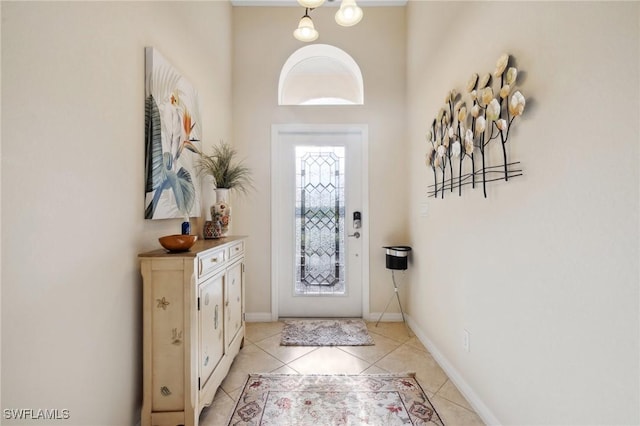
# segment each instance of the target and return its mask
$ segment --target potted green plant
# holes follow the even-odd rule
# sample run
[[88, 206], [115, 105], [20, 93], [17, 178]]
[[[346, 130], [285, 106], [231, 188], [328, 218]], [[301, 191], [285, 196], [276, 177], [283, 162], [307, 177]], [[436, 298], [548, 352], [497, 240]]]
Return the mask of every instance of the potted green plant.
[[246, 194], [252, 186], [251, 170], [242, 161], [237, 159], [237, 151], [227, 143], [221, 140], [220, 144], [214, 146], [210, 155], [202, 153], [198, 163], [198, 170], [201, 175], [211, 176], [215, 187], [216, 202], [211, 208], [212, 221], [205, 222], [204, 238], [214, 238], [225, 236], [228, 231], [231, 209], [228, 200], [230, 190], [241, 192]]

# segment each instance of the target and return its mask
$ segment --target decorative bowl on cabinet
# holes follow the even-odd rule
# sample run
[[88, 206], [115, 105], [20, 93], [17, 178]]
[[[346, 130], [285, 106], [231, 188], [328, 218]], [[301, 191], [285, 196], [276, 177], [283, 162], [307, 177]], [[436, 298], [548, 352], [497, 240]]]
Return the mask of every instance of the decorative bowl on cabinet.
[[188, 251], [195, 243], [197, 239], [197, 235], [189, 235], [177, 234], [175, 235], [171, 235], [160, 237], [159, 240], [160, 244], [167, 250], [171, 252], [181, 252]]

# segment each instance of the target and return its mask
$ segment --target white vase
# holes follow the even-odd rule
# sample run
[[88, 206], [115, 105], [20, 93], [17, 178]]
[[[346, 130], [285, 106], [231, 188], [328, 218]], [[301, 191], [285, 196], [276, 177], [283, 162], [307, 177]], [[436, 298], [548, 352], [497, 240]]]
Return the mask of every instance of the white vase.
[[227, 234], [230, 222], [231, 210], [230, 204], [228, 203], [229, 193], [229, 189], [225, 188], [215, 188], [216, 198], [216, 202], [211, 208], [212, 221], [220, 221], [222, 228], [221, 236], [226, 236]]

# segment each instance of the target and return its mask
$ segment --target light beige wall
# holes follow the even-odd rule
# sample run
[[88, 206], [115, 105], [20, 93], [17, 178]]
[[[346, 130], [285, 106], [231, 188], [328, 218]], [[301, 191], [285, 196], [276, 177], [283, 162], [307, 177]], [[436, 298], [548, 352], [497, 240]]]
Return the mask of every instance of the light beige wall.
[[[410, 233], [415, 250], [409, 309], [413, 323], [486, 420], [506, 424], [639, 424], [639, 175], [639, 7], [638, 3], [410, 2], [407, 11], [408, 39], [408, 164], [411, 183], [409, 211]], [[472, 73], [493, 71], [497, 58], [504, 52], [512, 54], [521, 70], [519, 86], [529, 102], [509, 141], [512, 159], [522, 161], [524, 176], [507, 183], [492, 183], [486, 200], [480, 190], [465, 189], [462, 197], [450, 196], [442, 200], [429, 199], [427, 217], [418, 214], [427, 186], [433, 182], [432, 172], [424, 166], [424, 136], [448, 89], [463, 89]], [[471, 332], [470, 353], [462, 349], [463, 328]]]
[[[1, 377], [2, 355], [2, 283], [2, 279], [1, 275], [2, 267], [2, 248], [3, 244], [0, 244], [0, 379]], [[2, 162], [0, 161], [0, 243], [2, 240]], [[2, 79], [1, 58], [0, 54], [0, 95], [2, 92]], [[2, 136], [0, 131], [0, 160], [2, 159]], [[0, 125], [2, 122], [2, 104], [0, 101]], [[0, 384], [0, 406], [2, 399], [2, 387]], [[2, 7], [0, 7], [0, 22], [2, 22]], [[0, 46], [2, 46], [2, 31], [0, 31]]]
[[364, 18], [356, 27], [340, 28], [332, 18], [337, 9], [323, 6], [311, 13], [321, 37], [315, 42], [333, 45], [345, 51], [355, 59], [364, 74], [365, 106], [315, 107], [277, 106], [277, 91], [280, 71], [288, 57], [304, 44], [294, 39], [292, 33], [304, 11], [300, 8], [237, 7], [233, 9], [234, 60], [233, 65], [233, 112], [234, 142], [255, 172], [256, 190], [250, 196], [234, 201], [234, 219], [237, 232], [250, 235], [247, 257], [247, 309], [250, 315], [270, 313], [271, 236], [270, 231], [271, 124], [291, 123], [363, 123], [369, 125], [369, 158], [370, 218], [362, 218], [370, 223], [371, 281], [371, 311], [381, 312], [391, 292], [390, 276], [384, 265], [383, 245], [403, 243], [406, 238], [406, 224], [402, 219], [402, 206], [406, 206], [404, 134], [405, 74], [405, 8], [366, 8]]
[[143, 219], [144, 99], [144, 46], [154, 46], [199, 89], [206, 146], [230, 135], [231, 7], [227, 2], [2, 2], [2, 365], [2, 408], [47, 408], [70, 409], [71, 419], [56, 424], [85, 425], [132, 425], [138, 421], [141, 402], [141, 283], [137, 252], [158, 248], [157, 237], [179, 232], [181, 220], [147, 221]]

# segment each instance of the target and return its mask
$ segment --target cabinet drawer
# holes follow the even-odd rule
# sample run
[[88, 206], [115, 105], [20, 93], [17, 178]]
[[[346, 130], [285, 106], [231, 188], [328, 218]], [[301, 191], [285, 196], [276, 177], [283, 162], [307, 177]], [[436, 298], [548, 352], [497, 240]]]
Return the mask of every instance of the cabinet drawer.
[[230, 246], [230, 258], [234, 258], [243, 254], [244, 252], [244, 241], [239, 241]]
[[226, 249], [220, 249], [202, 253], [198, 258], [198, 277], [204, 276], [215, 270], [219, 267], [223, 265], [226, 259]]

